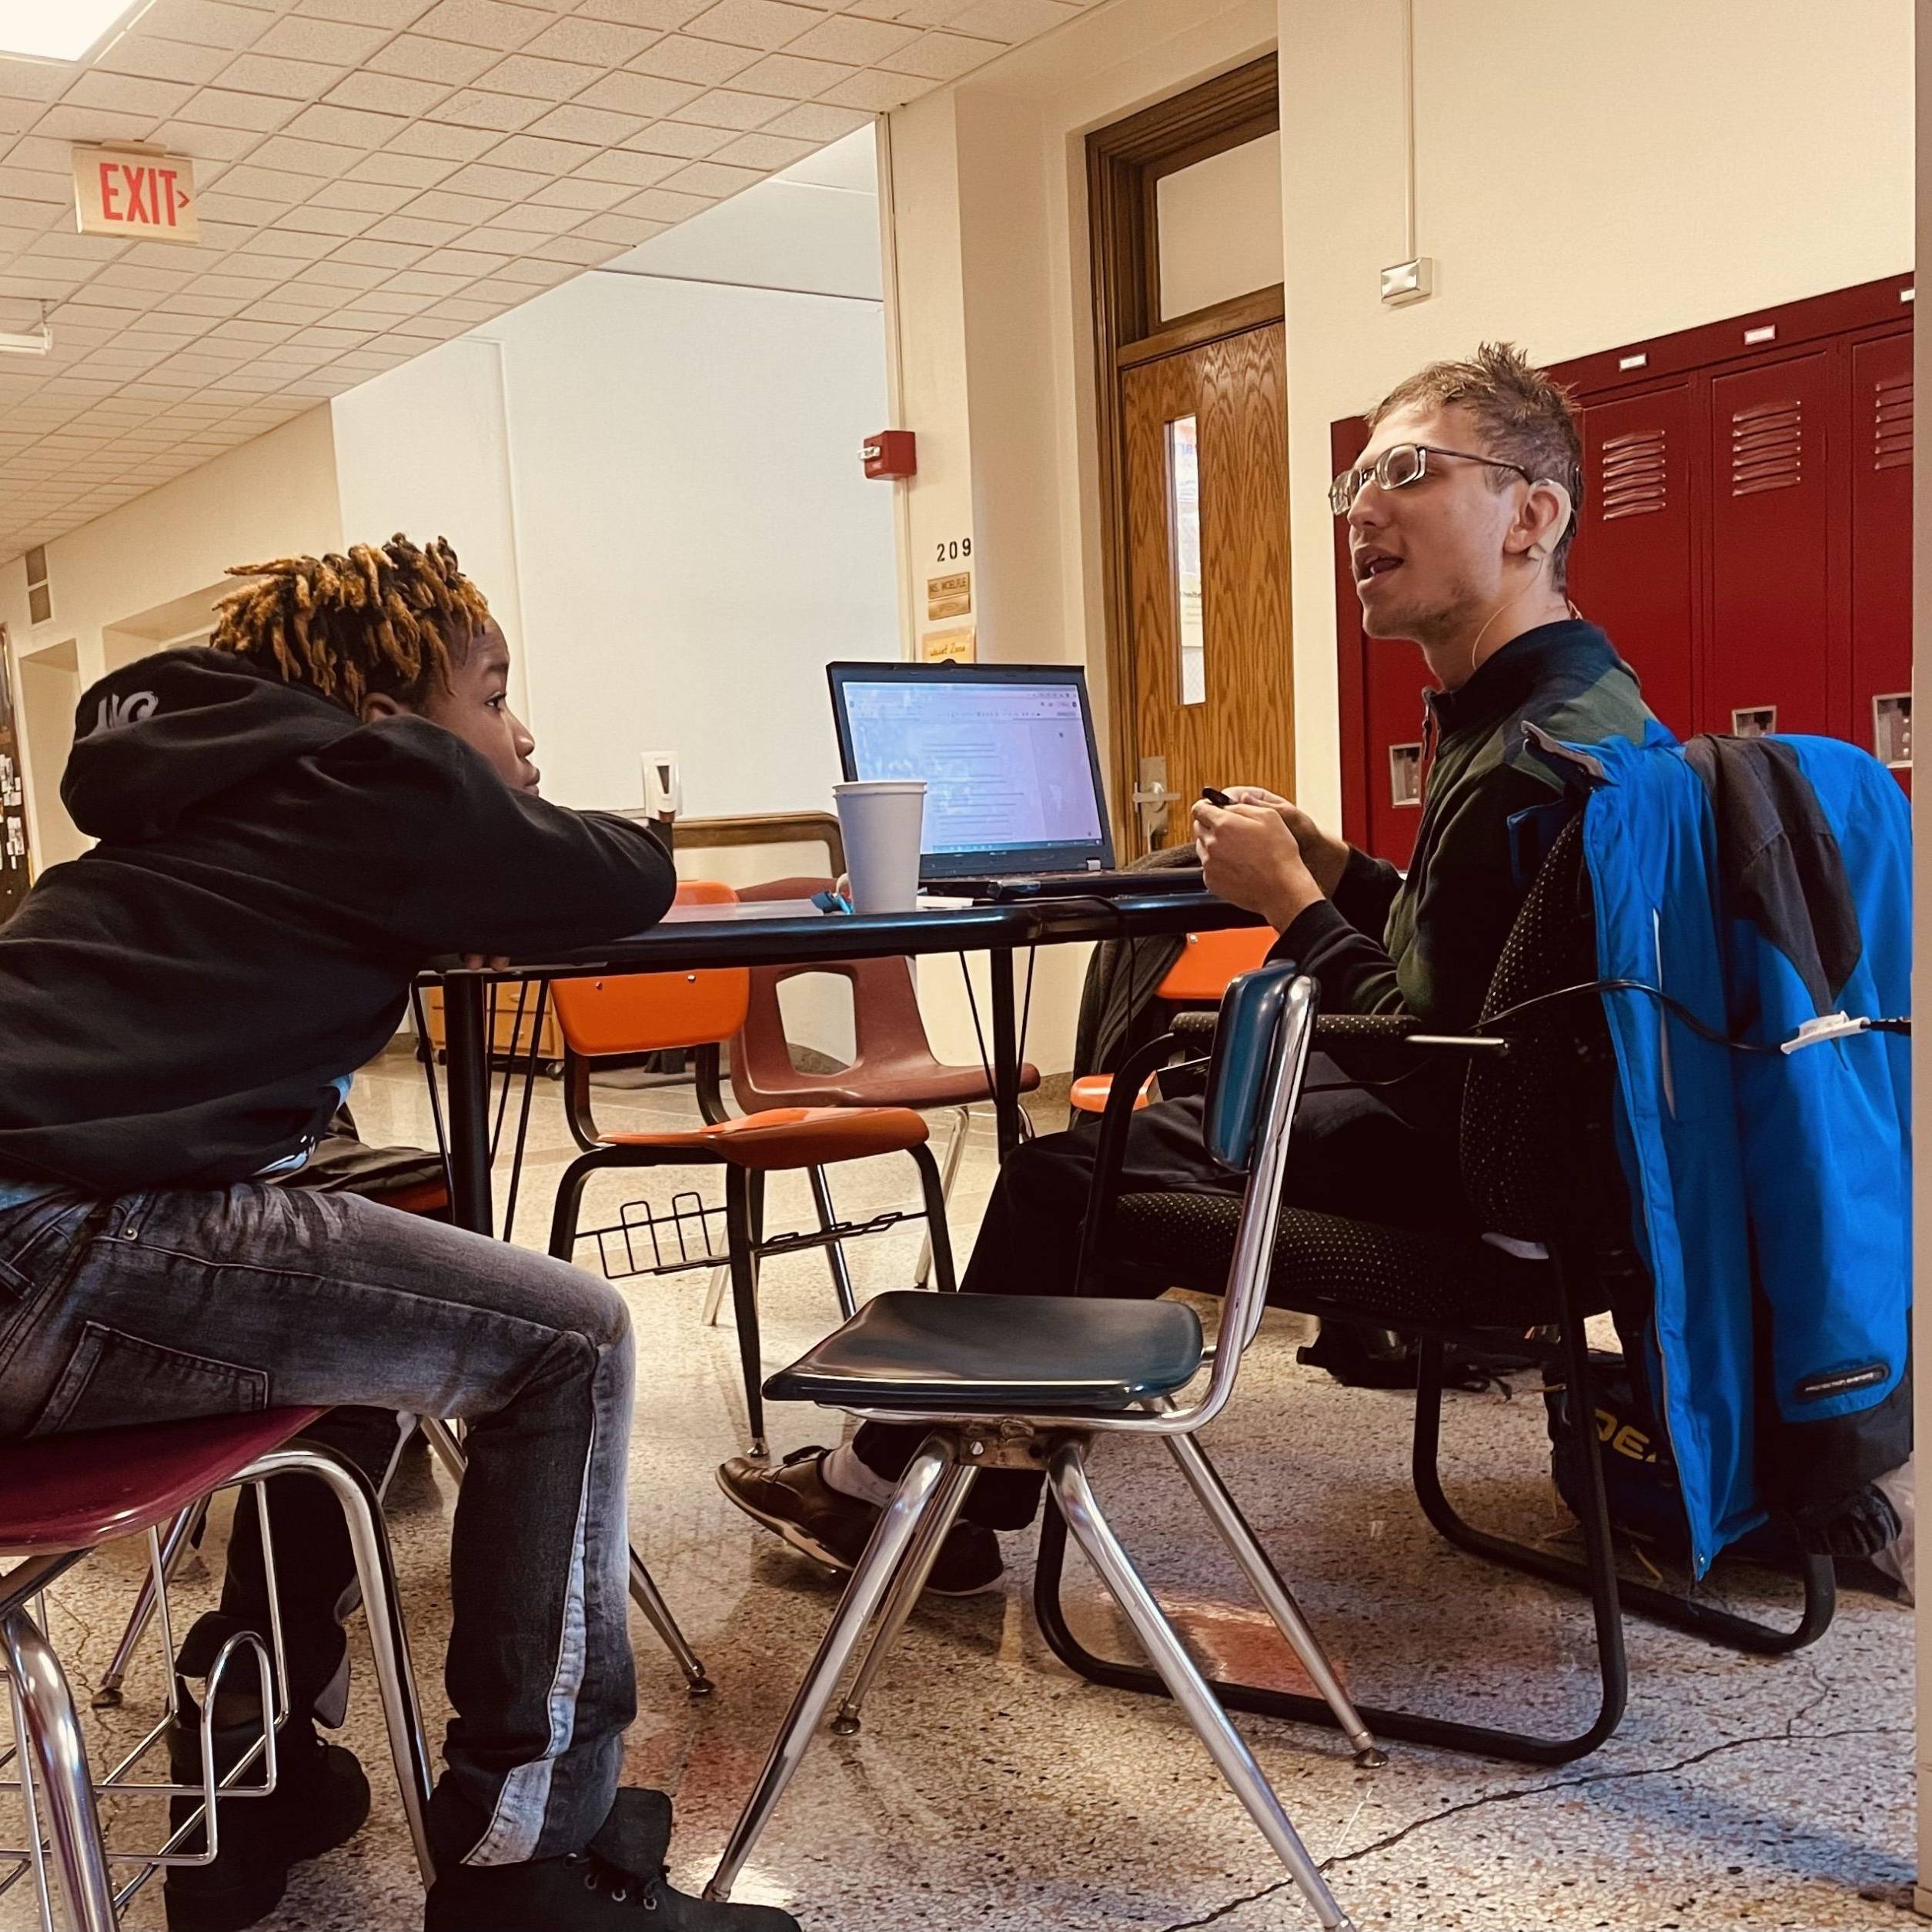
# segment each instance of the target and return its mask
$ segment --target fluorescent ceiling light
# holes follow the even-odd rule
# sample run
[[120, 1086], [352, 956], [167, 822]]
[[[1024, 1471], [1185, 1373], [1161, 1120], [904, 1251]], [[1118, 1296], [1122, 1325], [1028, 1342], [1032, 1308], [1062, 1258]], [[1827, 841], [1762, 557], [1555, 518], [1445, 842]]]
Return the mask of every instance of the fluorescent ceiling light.
[[142, 0], [0, 0], [0, 53], [63, 61], [75, 61], [92, 50], [109, 31], [142, 5]]

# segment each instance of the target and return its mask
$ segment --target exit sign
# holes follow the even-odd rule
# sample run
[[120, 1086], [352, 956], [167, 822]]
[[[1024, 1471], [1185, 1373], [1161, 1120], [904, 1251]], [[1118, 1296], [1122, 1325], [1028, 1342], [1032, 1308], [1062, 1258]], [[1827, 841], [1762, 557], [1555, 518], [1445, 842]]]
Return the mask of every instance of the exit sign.
[[147, 148], [75, 146], [72, 152], [79, 232], [85, 234], [193, 244], [199, 237], [191, 160]]

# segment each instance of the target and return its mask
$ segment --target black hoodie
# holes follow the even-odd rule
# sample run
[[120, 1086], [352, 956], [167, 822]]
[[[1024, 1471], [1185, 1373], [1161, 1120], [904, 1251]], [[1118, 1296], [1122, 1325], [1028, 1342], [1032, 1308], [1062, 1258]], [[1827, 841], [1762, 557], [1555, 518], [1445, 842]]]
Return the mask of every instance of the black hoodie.
[[0, 1172], [60, 1180], [98, 1195], [154, 1185], [222, 1185], [301, 1151], [327, 1124], [342, 1081], [378, 1053], [397, 1029], [412, 978], [433, 954], [466, 952], [530, 956], [633, 933], [661, 917], [675, 890], [670, 860], [651, 833], [621, 819], [565, 810], [511, 791], [471, 747], [441, 727], [407, 717], [366, 727], [340, 707], [226, 653], [199, 649], [161, 653], [118, 670], [82, 697], [62, 797], [95, 849], [45, 874], [0, 934]]

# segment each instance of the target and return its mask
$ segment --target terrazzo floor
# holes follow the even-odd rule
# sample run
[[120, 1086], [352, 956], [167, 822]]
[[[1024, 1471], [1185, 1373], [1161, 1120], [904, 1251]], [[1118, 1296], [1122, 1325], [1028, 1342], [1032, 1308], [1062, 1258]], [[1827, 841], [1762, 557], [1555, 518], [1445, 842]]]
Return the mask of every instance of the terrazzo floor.
[[[1616, 1738], [1584, 1762], [1547, 1772], [1397, 1745], [1385, 1769], [1363, 1774], [1332, 1734], [1254, 1718], [1242, 1728], [1345, 1906], [1365, 1927], [1887, 1927], [1912, 1919], [1912, 1619], [1900, 1604], [1852, 1587], [1823, 1641], [1789, 1660], [1749, 1659], [1633, 1621], [1631, 1706]], [[787, 1905], [810, 1932], [1265, 1930], [1315, 1923], [1175, 1711], [1165, 1703], [1087, 1685], [1050, 1656], [1031, 1619], [1032, 1536], [1008, 1539], [1008, 1576], [997, 1593], [921, 1608], [878, 1684], [857, 1738], [818, 1743], [758, 1848], [737, 1895]], [[1361, 1697], [1553, 1732], [1586, 1722], [1596, 1680], [1586, 1612], [1579, 1601], [1450, 1551], [1423, 1523], [1407, 1484], [1408, 1398], [1343, 1388], [1294, 1359], [1305, 1324], [1271, 1315], [1208, 1446]], [[707, 1877], [836, 1599], [834, 1584], [730, 1509], [713, 1485], [713, 1466], [745, 1441], [733, 1330], [702, 1325], [703, 1274], [626, 1282], [640, 1346], [632, 1481], [632, 1535], [720, 1688], [695, 1704], [648, 1628], [634, 1617], [641, 1708], [625, 1776], [676, 1793], [674, 1876], [695, 1890]], [[1249, 1602], [1157, 1444], [1113, 1442], [1095, 1458], [1095, 1488], [1152, 1583], [1198, 1633], [1264, 1669], [1271, 1640], [1234, 1606]], [[375, 1815], [349, 1847], [298, 1871], [271, 1927], [363, 1932], [419, 1925], [420, 1897], [366, 1672], [359, 1676], [346, 1734], [376, 1782]], [[1445, 1469], [1469, 1514], [1520, 1536], [1569, 1541], [1568, 1519], [1552, 1499], [1541, 1402], [1530, 1388], [1449, 1396]], [[450, 1489], [441, 1472], [406, 1464], [391, 1499], [392, 1526], [427, 1716], [440, 1734]], [[52, 1593], [51, 1631], [85, 1698], [106, 1664], [140, 1573], [141, 1547], [122, 1545], [69, 1574]], [[836, 1312], [823, 1258], [809, 1253], [768, 1264], [761, 1291], [767, 1362], [774, 1367], [833, 1325]], [[366, 1138], [426, 1142], [432, 1134], [419, 1069], [399, 1054], [364, 1074], [353, 1099]], [[540, 1246], [557, 1173], [572, 1153], [553, 1083], [540, 1085], [516, 1238]], [[160, 1706], [159, 1652], [151, 1650], [121, 1711], [86, 1714], [96, 1758], [139, 1737]], [[650, 1129], [691, 1118], [688, 1089], [597, 1090], [604, 1125]], [[861, 1294], [909, 1281], [920, 1237], [913, 1222], [851, 1248]], [[864, 1213], [914, 1198], [910, 1165], [898, 1159], [841, 1171], [841, 1210]], [[994, 1170], [989, 1122], [976, 1126], [954, 1198], [954, 1241], [965, 1252]], [[1789, 1613], [1792, 1586], [1763, 1572], [1720, 1567], [1710, 1593], [1745, 1608]], [[181, 1574], [177, 1626], [207, 1600], [219, 1571], [214, 1536]], [[835, 1416], [775, 1407], [774, 1452], [830, 1438]], [[1097, 1584], [1075, 1565], [1068, 1590], [1083, 1632], [1106, 1633]], [[808, 1211], [802, 1182], [774, 1181], [770, 1225], [800, 1225]], [[147, 1841], [156, 1814], [129, 1800], [112, 1810], [112, 1837]], [[587, 1212], [607, 1220], [639, 1181], [602, 1177]], [[0, 1897], [0, 1931], [35, 1922], [25, 1883]], [[131, 1927], [163, 1924], [158, 1884], [129, 1906]], [[702, 1176], [650, 1176], [656, 1200]]]

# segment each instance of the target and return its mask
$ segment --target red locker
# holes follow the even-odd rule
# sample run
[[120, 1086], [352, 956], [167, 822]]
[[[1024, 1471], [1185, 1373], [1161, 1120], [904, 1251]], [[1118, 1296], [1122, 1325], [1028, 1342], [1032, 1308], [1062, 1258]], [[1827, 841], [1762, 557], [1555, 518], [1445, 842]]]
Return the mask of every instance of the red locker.
[[1913, 339], [1908, 330], [1850, 344], [1850, 587], [1851, 620], [1848, 735], [1909, 777], [1911, 683]]
[[1713, 378], [1710, 383], [1710, 646], [1697, 729], [1719, 732], [1827, 732], [1831, 730], [1829, 423], [1832, 389], [1830, 351], [1826, 349]]
[[1680, 737], [1693, 730], [1697, 640], [1690, 480], [1692, 415], [1689, 386], [1682, 383], [1647, 395], [1622, 396], [1586, 406], [1583, 413], [1585, 507], [1570, 555], [1569, 593], [1584, 616], [1604, 629], [1624, 659], [1638, 672], [1650, 708]]
[[[1603, 626], [1642, 678], [1650, 707], [1678, 734], [1763, 730], [1838, 734], [1871, 750], [1910, 784], [1912, 277], [1905, 274], [1581, 358], [1554, 371], [1577, 395], [1583, 414], [1586, 500], [1570, 562], [1571, 592], [1583, 613]], [[1406, 861], [1419, 813], [1395, 802], [1405, 749], [1419, 737], [1413, 657], [1362, 637], [1344, 549], [1337, 549], [1345, 834], [1376, 854]], [[1333, 425], [1339, 467], [1362, 447], [1359, 419]]]

